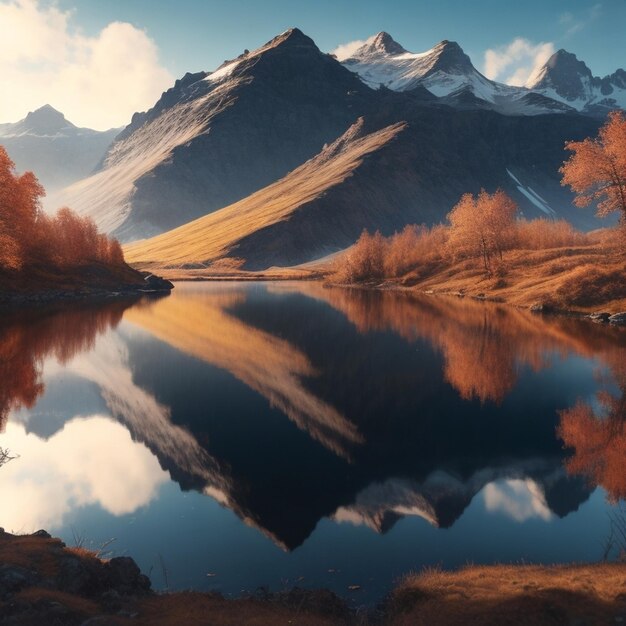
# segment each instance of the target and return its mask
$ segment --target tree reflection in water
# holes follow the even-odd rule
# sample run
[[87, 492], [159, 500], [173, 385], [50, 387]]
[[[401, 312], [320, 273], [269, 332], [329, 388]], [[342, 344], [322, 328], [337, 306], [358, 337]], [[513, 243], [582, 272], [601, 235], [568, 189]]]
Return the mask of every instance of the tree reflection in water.
[[580, 401], [573, 407], [561, 412], [561, 420], [558, 432], [566, 447], [573, 450], [573, 456], [566, 461], [566, 469], [572, 474], [586, 476], [593, 486], [601, 486], [606, 490], [609, 500], [615, 503], [626, 498], [626, 356], [621, 352], [612, 356], [611, 370], [617, 386], [617, 392], [602, 391], [597, 394], [597, 407]]
[[67, 306], [34, 310], [12, 311], [0, 314], [0, 432], [4, 430], [10, 411], [21, 408], [32, 408], [44, 390], [42, 379], [42, 368], [44, 360], [49, 357], [55, 358], [60, 364], [65, 364], [77, 354], [92, 349], [98, 335], [116, 327], [121, 320], [125, 310], [138, 300], [118, 300], [108, 303], [73, 303]]

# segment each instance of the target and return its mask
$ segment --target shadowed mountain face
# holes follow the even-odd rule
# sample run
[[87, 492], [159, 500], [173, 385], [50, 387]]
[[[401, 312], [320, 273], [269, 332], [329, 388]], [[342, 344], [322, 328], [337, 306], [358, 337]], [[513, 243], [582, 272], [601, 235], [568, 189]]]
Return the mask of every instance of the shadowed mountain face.
[[66, 119], [63, 114], [46, 104], [16, 123], [0, 124], [0, 145], [4, 146], [19, 172], [33, 171], [49, 193], [55, 191], [91, 174], [98, 166], [117, 133], [117, 128], [102, 132], [84, 128], [78, 128]]
[[[442, 109], [426, 108], [417, 110], [407, 101], [400, 117], [408, 121], [393, 125], [387, 108], [360, 119], [338, 139], [312, 159], [276, 183], [239, 202], [162, 235], [126, 247], [128, 262], [153, 267], [207, 267], [218, 261], [239, 262], [244, 269], [261, 270], [274, 266], [291, 266], [310, 261], [352, 245], [364, 228], [388, 235], [410, 223], [435, 224], [445, 218], [441, 207], [452, 207], [465, 191], [478, 192], [482, 186], [488, 189], [504, 188], [520, 205], [524, 217], [560, 216], [584, 229], [598, 223], [592, 212], [571, 207], [569, 193], [560, 184], [558, 169], [564, 158], [563, 138], [574, 131], [571, 119], [565, 116], [505, 117], [488, 112], [457, 112], [451, 115]], [[595, 130], [595, 121], [576, 116], [579, 139]], [[397, 94], [387, 93], [388, 102], [397, 110]], [[536, 189], [541, 189], [541, 200], [531, 200]], [[445, 151], [433, 151], [431, 146], [444, 144]]]
[[[53, 199], [94, 217], [100, 226], [128, 241], [150, 237], [226, 207], [272, 185], [293, 182], [290, 172], [323, 154], [326, 146], [338, 140], [362, 117], [364, 133], [374, 134], [399, 124], [406, 128], [397, 141], [352, 167], [353, 175], [331, 185], [314, 184], [324, 189], [311, 199], [302, 188], [294, 210], [268, 229], [263, 226], [243, 242], [237, 230], [227, 244], [249, 255], [250, 267], [308, 261], [323, 252], [351, 244], [363, 228], [396, 229], [411, 221], [430, 223], [441, 221], [463, 192], [499, 186], [512, 193], [528, 217], [544, 215], [547, 209], [528, 199], [530, 186], [558, 214], [586, 228], [597, 225], [590, 213], [572, 210], [570, 194], [559, 186], [558, 168], [566, 157], [563, 147], [565, 140], [582, 138], [597, 131], [597, 123], [580, 115], [506, 116], [483, 110], [460, 110], [432, 95], [422, 84], [402, 92], [373, 89], [331, 56], [321, 52], [309, 37], [293, 28], [262, 47], [229, 62], [213, 73], [187, 74], [146, 113], [137, 114], [109, 150], [100, 171], [65, 190]], [[431, 66], [435, 74], [460, 68], [465, 54], [447, 41]], [[297, 256], [287, 249], [284, 255], [266, 253], [254, 260], [249, 252], [260, 248], [284, 249], [286, 240], [296, 241]], [[453, 98], [475, 98], [475, 93], [457, 93]], [[211, 255], [193, 260], [201, 264]], [[536, 93], [535, 100], [547, 99]]]
[[[402, 517], [418, 516], [439, 527], [452, 527], [479, 493], [494, 510], [506, 510], [515, 519], [564, 517], [577, 510], [596, 484], [611, 486], [615, 470], [585, 474], [583, 444], [570, 438], [568, 445], [578, 448], [573, 462], [555, 434], [563, 412], [574, 408], [578, 397], [587, 398], [612, 386], [626, 347], [626, 335], [618, 329], [582, 324], [573, 320], [536, 318], [514, 309], [449, 299], [420, 298], [404, 294], [345, 291], [306, 285], [180, 287], [173, 296], [127, 310], [120, 332], [73, 339], [73, 331], [83, 327], [78, 316], [35, 319], [37, 342], [14, 341], [32, 327], [31, 320], [15, 320], [1, 331], [0, 343], [9, 371], [22, 371], [25, 360], [35, 372], [46, 355], [61, 359], [64, 380], [84, 383], [99, 395], [98, 414], [105, 405], [109, 414], [132, 434], [133, 441], [146, 446], [181, 487], [210, 495], [287, 550], [301, 545], [324, 517], [366, 526], [385, 533]], [[25, 386], [5, 376], [0, 384], [3, 406], [32, 433], [48, 439], [67, 427], [62, 417], [76, 414], [65, 405], [82, 396], [61, 394], [55, 404], [45, 398], [37, 412], [25, 410], [43, 393], [42, 378]], [[605, 440], [597, 435], [592, 460], [612, 464], [620, 444], [599, 445]], [[54, 426], [38, 417], [42, 412], [57, 416]], [[90, 320], [110, 318], [106, 308], [99, 317], [85, 311]], [[51, 391], [59, 383], [47, 376]], [[94, 410], [81, 405], [81, 415]], [[110, 326], [98, 322], [99, 333]], [[21, 346], [19, 355], [9, 347]]]

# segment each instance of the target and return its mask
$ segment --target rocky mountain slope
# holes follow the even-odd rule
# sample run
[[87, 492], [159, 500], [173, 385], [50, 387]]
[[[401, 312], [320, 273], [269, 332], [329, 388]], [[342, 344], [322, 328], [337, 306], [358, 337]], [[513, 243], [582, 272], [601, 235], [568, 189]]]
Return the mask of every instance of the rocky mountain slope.
[[[252, 271], [291, 266], [317, 259], [351, 245], [365, 228], [389, 234], [409, 223], [438, 223], [464, 192], [503, 187], [519, 202], [525, 217], [566, 217], [582, 228], [597, 225], [592, 213], [572, 207], [569, 195], [559, 184], [558, 167], [563, 158], [563, 141], [573, 128], [565, 116], [505, 117], [482, 111], [459, 112], [452, 115], [441, 109], [421, 108], [403, 111], [405, 122], [393, 125], [394, 115], [373, 115], [356, 123], [335, 143], [279, 181], [241, 201], [161, 235], [125, 246], [126, 256], [130, 263], [155, 270], [163, 268], [225, 268], [225, 264]], [[577, 136], [583, 137], [596, 128], [591, 120], [580, 117]]]
[[228, 205], [274, 182], [319, 152], [325, 144], [334, 141], [370, 106], [370, 89], [333, 59], [319, 51], [312, 40], [295, 28], [277, 37], [260, 49], [244, 55], [211, 74], [187, 75], [168, 91], [149, 112], [136, 116], [108, 152], [101, 171], [69, 188], [62, 195], [63, 202], [94, 218], [105, 229], [125, 239], [134, 239], [164, 231]]
[[[399, 90], [372, 88], [351, 67], [320, 51], [312, 40], [297, 29], [290, 29], [254, 52], [246, 52], [212, 73], [189, 74], [175, 84], [150, 111], [137, 115], [111, 146], [99, 172], [67, 188], [54, 199], [96, 219], [100, 227], [127, 241], [148, 238], [208, 216], [164, 238], [129, 248], [132, 260], [174, 266], [202, 266], [224, 257], [242, 259], [248, 269], [306, 262], [351, 244], [365, 227], [389, 233], [409, 222], [432, 224], [441, 221], [463, 192], [502, 187], [517, 200], [525, 216], [564, 217], [583, 229], [599, 226], [592, 213], [573, 209], [569, 192], [561, 188], [558, 169], [566, 157], [564, 142], [595, 134], [599, 121], [562, 104], [526, 90], [521, 98], [481, 76], [458, 46], [446, 41], [426, 55], [410, 55], [387, 35], [378, 37], [358, 54], [363, 59], [387, 55], [395, 59], [411, 56], [393, 76]], [[542, 109], [545, 115], [503, 115], [496, 112], [525, 99]], [[356, 144], [367, 136], [374, 142], [391, 127], [402, 127], [396, 138], [360, 153]], [[342, 145], [336, 171], [330, 176], [328, 145]]]
[[119, 130], [113, 129], [102, 132], [84, 128], [78, 128], [66, 119], [64, 115], [49, 105], [45, 105], [16, 123], [0, 124], [0, 144], [6, 148], [18, 171], [33, 170], [48, 192], [53, 192], [91, 174], [99, 164]]

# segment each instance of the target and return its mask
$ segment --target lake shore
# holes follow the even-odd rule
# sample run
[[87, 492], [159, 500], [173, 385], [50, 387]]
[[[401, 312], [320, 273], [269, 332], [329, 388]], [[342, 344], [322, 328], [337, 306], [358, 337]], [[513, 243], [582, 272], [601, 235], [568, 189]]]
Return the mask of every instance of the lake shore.
[[171, 281], [321, 281], [331, 287], [409, 291], [427, 294], [465, 297], [511, 305], [540, 312], [584, 317], [593, 313], [606, 313], [610, 315], [626, 312], [626, 261], [620, 253], [614, 252], [607, 254], [600, 244], [540, 250], [515, 250], [505, 253], [505, 271], [488, 275], [476, 259], [463, 259], [440, 266], [427, 264], [416, 268], [399, 277], [365, 279], [347, 284], [334, 276], [337, 261], [335, 257], [291, 268], [271, 268], [261, 271], [244, 271], [233, 268], [228, 270], [207, 268], [175, 268], [148, 264], [137, 269], [153, 271]]
[[495, 624], [613, 624], [626, 620], [626, 563], [577, 564], [558, 566], [521, 565], [470, 566], [454, 572], [431, 570], [405, 577], [379, 606], [354, 609], [330, 591], [294, 589], [273, 593], [263, 590], [247, 597], [228, 599], [216, 593], [186, 592], [158, 593], [151, 590], [150, 582], [130, 557], [119, 557], [108, 560], [82, 548], [70, 548], [44, 531], [29, 535], [14, 535], [0, 531], [0, 620], [4, 624], [136, 624], [140, 625], [211, 624], [215, 626], [248, 624], [263, 625], [290, 624], [327, 626], [346, 625]]
[[74, 270], [70, 273], [62, 273], [43, 268], [23, 274], [19, 273], [8, 273], [0, 274], [0, 307], [29, 306], [45, 305], [80, 300], [107, 300], [111, 298], [122, 298], [152, 294], [169, 293], [173, 288], [173, 283], [151, 273], [138, 271], [128, 266], [111, 267], [98, 263], [94, 263]]

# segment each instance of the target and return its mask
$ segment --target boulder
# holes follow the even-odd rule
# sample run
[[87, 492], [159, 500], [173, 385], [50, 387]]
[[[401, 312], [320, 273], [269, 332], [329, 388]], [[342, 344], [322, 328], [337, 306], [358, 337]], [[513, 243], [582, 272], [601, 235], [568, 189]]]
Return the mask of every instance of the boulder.
[[612, 315], [608, 318], [609, 323], [616, 325], [626, 325], [626, 312], [621, 312], [616, 314]]
[[146, 291], [155, 292], [167, 292], [171, 291], [174, 287], [173, 283], [161, 277], [157, 276], [153, 274], [147, 274], [144, 278], [144, 287]]
[[595, 312], [591, 314], [590, 313], [589, 317], [591, 320], [597, 323], [605, 323], [609, 322], [610, 314], [606, 312]]

